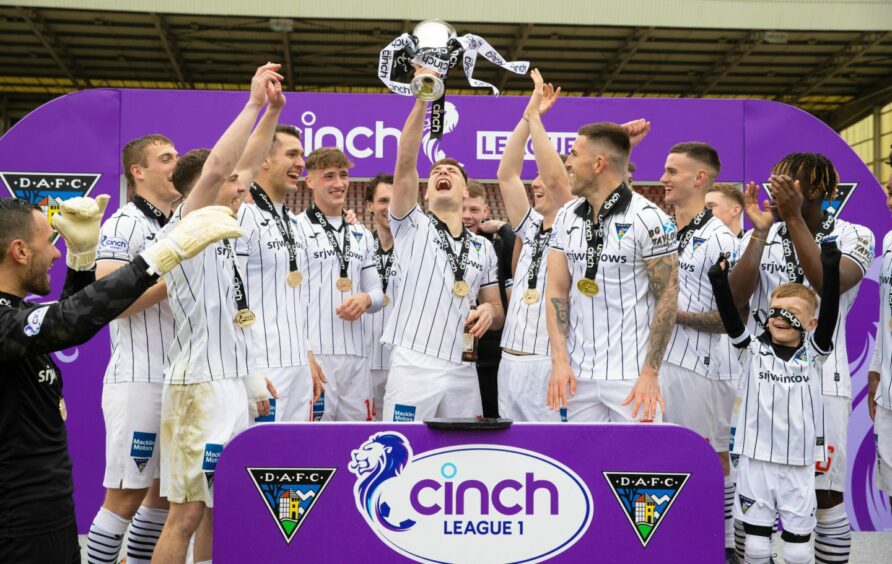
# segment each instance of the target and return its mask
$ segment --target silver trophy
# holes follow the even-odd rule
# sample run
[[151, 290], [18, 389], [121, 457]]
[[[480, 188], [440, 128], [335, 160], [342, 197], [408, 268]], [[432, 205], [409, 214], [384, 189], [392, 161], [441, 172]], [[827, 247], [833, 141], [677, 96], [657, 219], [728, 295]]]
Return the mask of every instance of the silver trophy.
[[415, 76], [410, 83], [410, 88], [413, 95], [418, 98], [425, 101], [434, 101], [443, 96], [445, 89], [443, 78], [449, 70], [450, 52], [456, 49], [455, 40], [457, 36], [455, 30], [450, 24], [438, 19], [423, 21], [416, 25], [412, 33], [415, 44], [415, 57], [419, 64], [430, 71]]

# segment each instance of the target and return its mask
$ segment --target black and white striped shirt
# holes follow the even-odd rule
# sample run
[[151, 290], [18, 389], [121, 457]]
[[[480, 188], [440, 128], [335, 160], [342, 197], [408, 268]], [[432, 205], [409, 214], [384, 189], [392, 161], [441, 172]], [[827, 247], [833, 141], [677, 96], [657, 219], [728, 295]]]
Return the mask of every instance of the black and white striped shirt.
[[[222, 241], [209, 246], [196, 256], [181, 263], [164, 277], [168, 287], [168, 299], [176, 321], [176, 334], [169, 351], [169, 364], [165, 372], [165, 384], [189, 384], [243, 377], [256, 367], [251, 351], [255, 350], [253, 328], [239, 328], [234, 322], [237, 310], [233, 281], [237, 262], [232, 241], [228, 249]], [[181, 218], [182, 205], [174, 213], [164, 231], [171, 229]]]
[[[174, 338], [175, 330], [174, 318], [169, 303], [165, 300], [134, 315], [112, 321], [109, 326], [111, 346], [111, 357], [103, 379], [106, 383], [129, 382], [162, 382], [169, 347]], [[156, 218], [150, 218], [132, 203], [128, 203], [113, 214], [102, 226], [97, 254], [97, 261], [111, 261], [129, 263], [156, 240], [161, 227]]]
[[386, 344], [381, 341], [384, 331], [393, 311], [399, 291], [400, 279], [400, 266], [395, 255], [387, 274], [388, 278], [387, 290], [385, 294], [389, 298], [389, 303], [373, 314], [362, 316], [367, 320], [369, 340], [369, 361], [371, 370], [388, 370], [391, 366], [391, 346]]
[[890, 292], [892, 288], [892, 230], [885, 235], [883, 242], [881, 262], [881, 269], [879, 275], [879, 292], [880, 296], [879, 305], [880, 311], [875, 344], [872, 359], [869, 370], [880, 374], [880, 381], [875, 398], [876, 403], [888, 410], [892, 410], [892, 324], [892, 309], [890, 309]]
[[339, 318], [335, 311], [348, 297], [381, 286], [374, 267], [373, 246], [373, 234], [363, 225], [346, 225], [340, 217], [327, 219], [336, 231], [337, 242], [343, 248], [345, 234], [351, 238], [348, 266], [348, 276], [353, 284], [348, 292], [340, 292], [335, 285], [340, 275], [340, 262], [321, 225], [312, 222], [306, 211], [298, 215], [296, 224], [298, 236], [297, 240], [303, 248], [305, 265], [304, 280], [300, 286], [301, 300], [306, 309], [307, 335], [311, 349], [316, 354], [340, 354], [368, 357], [366, 332], [370, 329], [364, 315], [355, 321], [346, 321]]
[[[401, 265], [400, 291], [394, 304], [389, 321], [384, 330], [383, 342], [456, 363], [461, 363], [465, 322], [481, 288], [498, 284], [496, 255], [491, 242], [480, 236], [466, 233], [471, 239], [468, 263], [464, 278], [470, 287], [469, 293], [462, 297], [452, 294], [452, 287], [455, 280], [445, 253], [440, 247], [440, 235], [428, 216], [417, 205], [402, 218], [389, 217], [394, 239], [394, 248]], [[451, 237], [449, 242], [457, 256], [460, 251], [460, 241]]]
[[572, 369], [578, 378], [602, 380], [621, 380], [638, 378], [646, 356], [655, 301], [649, 290], [649, 278], [645, 268], [646, 261], [677, 253], [675, 225], [663, 211], [639, 194], [633, 193], [627, 207], [611, 214], [605, 219], [604, 242], [596, 278], [599, 289], [598, 294], [588, 298], [577, 289], [577, 282], [585, 276], [587, 244], [584, 233], [584, 222], [579, 212], [583, 198], [565, 204], [559, 211], [553, 225], [551, 249], [566, 256], [571, 278], [569, 297], [569, 329], [567, 344]]
[[537, 244], [537, 236], [550, 238], [551, 230], [539, 232], [545, 218], [531, 207], [522, 221], [515, 229], [515, 233], [522, 239], [522, 246], [516, 269], [515, 280], [502, 334], [501, 347], [529, 354], [550, 355], [550, 343], [547, 332], [545, 301], [545, 293], [547, 277], [547, 262], [548, 246], [546, 242], [537, 274], [535, 287], [539, 294], [539, 301], [528, 305], [523, 298], [524, 293], [528, 288], [528, 277], [532, 264], [533, 254]]
[[[823, 383], [823, 391], [825, 395], [845, 397], [851, 397], [851, 378], [845, 338], [846, 317], [856, 298], [860, 287], [860, 282], [840, 296], [840, 307], [838, 321], [833, 335], [834, 349], [824, 366]], [[788, 281], [786, 264], [781, 237], [778, 232], [783, 223], [775, 223], [771, 228], [766, 238], [766, 245], [761, 259], [759, 283], [750, 301], [751, 309], [765, 319], [769, 308], [771, 292], [780, 284]], [[853, 260], [866, 274], [874, 259], [875, 239], [873, 233], [865, 227], [836, 218], [833, 231], [826, 238], [835, 238], [843, 256]], [[749, 242], [753, 232], [749, 232], [744, 237], [741, 244], [741, 255]], [[747, 326], [753, 332], [755, 324], [751, 318]], [[809, 280], [805, 277], [803, 284], [810, 286]]]
[[830, 351], [821, 351], [809, 333], [805, 336], [805, 344], [787, 361], [777, 356], [771, 343], [769, 333], [765, 332], [758, 338], [752, 338], [747, 330], [733, 342], [741, 344], [749, 342], [737, 349], [742, 371], [742, 401], [732, 453], [768, 462], [793, 465], [809, 465], [825, 459], [823, 400], [821, 390], [821, 371]]
[[[305, 305], [300, 302], [300, 290], [289, 286], [286, 281], [290, 269], [289, 254], [284, 240], [271, 214], [254, 204], [243, 204], [239, 210], [238, 217], [244, 235], [235, 242], [235, 251], [241, 260], [246, 260], [245, 284], [250, 308], [257, 317], [253, 330], [255, 334], [255, 360], [258, 368], [276, 368], [308, 365], [308, 344], [305, 333]], [[282, 207], [277, 205], [277, 211], [286, 228], [291, 230], [296, 246], [296, 257], [299, 271], [303, 274], [306, 269], [305, 256], [296, 235], [296, 218], [290, 214], [287, 222], [282, 216]]]
[[[678, 310], [693, 313], [716, 311], [716, 306], [711, 285], [707, 275], [709, 268], [716, 263], [721, 255], [727, 256], [732, 264], [737, 260], [739, 241], [719, 218], [713, 217], [695, 230], [685, 248], [680, 251], [678, 262]], [[684, 368], [711, 379], [723, 379], [718, 368], [712, 361], [719, 352], [720, 333], [702, 332], [687, 326], [676, 324], [665, 354], [665, 362]]]

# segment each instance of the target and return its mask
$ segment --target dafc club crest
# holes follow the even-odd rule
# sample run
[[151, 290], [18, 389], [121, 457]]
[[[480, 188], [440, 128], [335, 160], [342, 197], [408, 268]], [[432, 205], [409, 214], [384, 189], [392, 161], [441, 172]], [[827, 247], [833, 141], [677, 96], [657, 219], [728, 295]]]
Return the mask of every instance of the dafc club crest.
[[246, 468], [263, 500], [266, 507], [282, 534], [285, 542], [289, 544], [324, 491], [337, 468]]
[[49, 221], [59, 210], [62, 202], [73, 197], [88, 196], [102, 175], [98, 173], [40, 173], [18, 172], [0, 172], [0, 176], [9, 194], [13, 197], [26, 200], [32, 204], [38, 205]]
[[604, 476], [643, 547], [647, 546], [656, 530], [666, 517], [672, 505], [677, 498], [691, 473], [638, 473], [604, 472]]
[[[824, 211], [834, 216], [839, 216], [842, 211], [843, 207], [847, 204], [858, 185], [857, 183], [846, 183], [840, 182], [837, 186], [836, 192], [832, 200], [824, 200], [822, 207]], [[771, 195], [771, 189], [768, 183], [761, 184], [770, 197]]]

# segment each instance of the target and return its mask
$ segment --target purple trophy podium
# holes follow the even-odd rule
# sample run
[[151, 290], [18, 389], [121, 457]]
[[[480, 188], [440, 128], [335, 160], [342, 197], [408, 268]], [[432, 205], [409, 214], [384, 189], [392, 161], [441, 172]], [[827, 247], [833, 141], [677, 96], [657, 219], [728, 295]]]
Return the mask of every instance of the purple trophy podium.
[[670, 425], [581, 424], [516, 424], [505, 430], [437, 430], [421, 424], [331, 424], [258, 425], [237, 436], [223, 451], [215, 472], [214, 560], [223, 563], [266, 562], [540, 562], [554, 559], [564, 562], [720, 562], [724, 557], [722, 469], [712, 447], [701, 437], [684, 428]]

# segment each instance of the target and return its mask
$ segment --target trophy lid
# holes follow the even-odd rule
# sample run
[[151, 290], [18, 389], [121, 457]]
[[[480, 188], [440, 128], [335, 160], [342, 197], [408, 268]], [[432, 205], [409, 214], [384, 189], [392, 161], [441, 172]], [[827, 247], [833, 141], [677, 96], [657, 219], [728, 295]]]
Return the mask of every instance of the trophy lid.
[[413, 34], [415, 37], [419, 46], [446, 46], [450, 39], [457, 37], [457, 33], [453, 27], [445, 21], [438, 19], [433, 19], [429, 20], [425, 20], [417, 24], [413, 30]]

